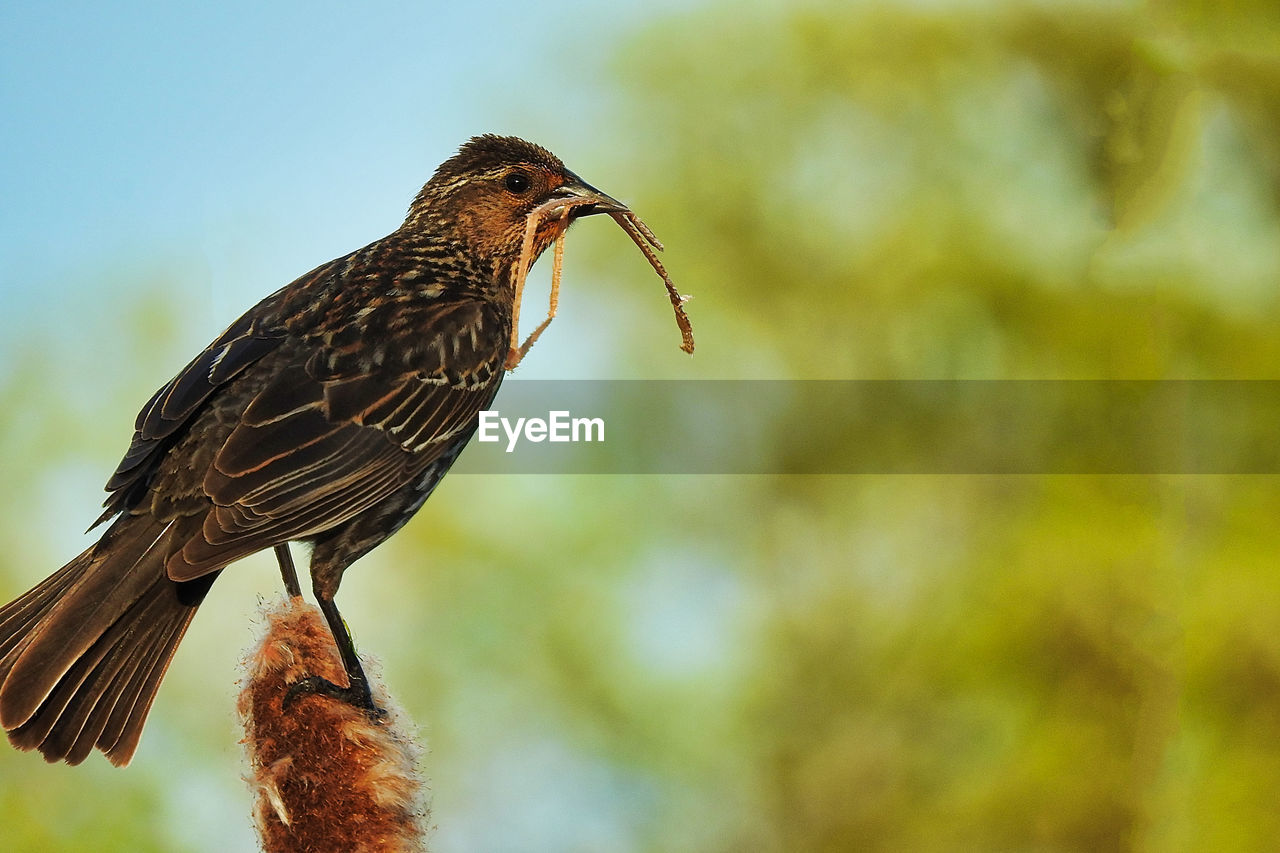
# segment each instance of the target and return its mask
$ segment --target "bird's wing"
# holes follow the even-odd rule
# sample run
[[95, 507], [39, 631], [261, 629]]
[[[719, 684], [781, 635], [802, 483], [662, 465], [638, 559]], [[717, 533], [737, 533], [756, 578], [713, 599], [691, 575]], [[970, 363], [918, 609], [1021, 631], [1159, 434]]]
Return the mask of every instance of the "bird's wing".
[[477, 413], [491, 402], [501, 378], [501, 354], [471, 343], [466, 322], [490, 309], [479, 302], [462, 302], [436, 308], [435, 334], [457, 328], [467, 344], [449, 352], [436, 371], [429, 359], [411, 367], [385, 365], [375, 370], [336, 372], [325, 366], [342, 362], [321, 349], [311, 361], [282, 369], [252, 400], [216, 455], [202, 483], [213, 505], [204, 518], [203, 529], [168, 560], [168, 573], [174, 581], [190, 580], [248, 554], [287, 540], [303, 538], [333, 527], [370, 508], [409, 484], [457, 441], [465, 441], [476, 426]]
[[239, 318], [171, 380], [159, 389], [138, 414], [131, 444], [105, 488], [110, 494], [104, 503], [106, 509], [95, 525], [132, 506], [145, 492], [156, 466], [181, 435], [186, 425], [216, 391], [281, 344], [285, 335], [284, 330], [263, 323], [261, 309], [269, 299]]

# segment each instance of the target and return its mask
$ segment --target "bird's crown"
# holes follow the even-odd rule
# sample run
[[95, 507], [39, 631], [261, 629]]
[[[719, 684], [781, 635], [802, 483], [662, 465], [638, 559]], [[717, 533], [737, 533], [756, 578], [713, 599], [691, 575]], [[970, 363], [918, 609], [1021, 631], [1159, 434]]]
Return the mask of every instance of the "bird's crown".
[[552, 173], [562, 173], [566, 171], [563, 162], [551, 152], [543, 147], [517, 137], [486, 134], [474, 137], [460, 147], [459, 152], [439, 166], [432, 180], [450, 182], [461, 177], [470, 177], [499, 172], [514, 165], [526, 165], [538, 167]]

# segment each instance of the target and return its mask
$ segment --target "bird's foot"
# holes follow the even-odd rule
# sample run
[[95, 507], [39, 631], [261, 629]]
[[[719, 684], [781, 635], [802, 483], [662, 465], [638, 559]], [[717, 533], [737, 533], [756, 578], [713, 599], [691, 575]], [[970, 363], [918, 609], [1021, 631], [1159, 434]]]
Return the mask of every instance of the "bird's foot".
[[367, 683], [354, 684], [344, 687], [319, 676], [308, 676], [290, 685], [282, 701], [282, 708], [287, 711], [297, 700], [306, 695], [317, 695], [326, 696], [343, 702], [364, 712], [371, 721], [377, 723], [386, 719], [388, 713], [375, 704]]

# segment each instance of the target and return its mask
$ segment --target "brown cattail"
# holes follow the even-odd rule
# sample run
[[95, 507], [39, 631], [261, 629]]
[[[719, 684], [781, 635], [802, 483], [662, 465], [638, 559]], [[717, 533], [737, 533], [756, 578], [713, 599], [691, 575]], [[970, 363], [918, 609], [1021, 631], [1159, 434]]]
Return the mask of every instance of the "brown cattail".
[[425, 784], [416, 767], [421, 752], [405, 715], [389, 705], [385, 689], [375, 677], [370, 680], [375, 701], [388, 715], [376, 723], [362, 710], [324, 695], [302, 693], [284, 710], [281, 703], [291, 684], [311, 674], [345, 685], [344, 670], [334, 642], [319, 610], [298, 597], [267, 608], [267, 633], [245, 661], [246, 674], [237, 706], [246, 732], [244, 741], [250, 766], [249, 780], [256, 791], [255, 820], [266, 853], [382, 851], [424, 851], [427, 816]]

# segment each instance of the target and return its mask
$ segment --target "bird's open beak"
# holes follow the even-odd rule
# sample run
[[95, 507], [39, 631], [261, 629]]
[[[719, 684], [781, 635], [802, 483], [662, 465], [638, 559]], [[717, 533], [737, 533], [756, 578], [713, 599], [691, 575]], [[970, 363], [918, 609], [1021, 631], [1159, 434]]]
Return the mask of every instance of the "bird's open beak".
[[551, 193], [551, 197], [574, 201], [574, 205], [570, 213], [570, 219], [594, 214], [627, 212], [629, 208], [624, 204], [588, 184], [570, 172], [567, 181]]

